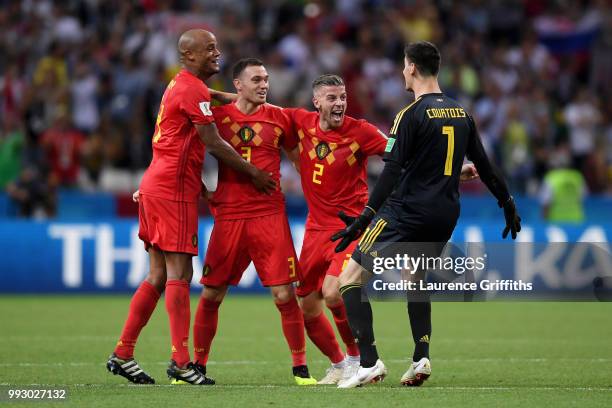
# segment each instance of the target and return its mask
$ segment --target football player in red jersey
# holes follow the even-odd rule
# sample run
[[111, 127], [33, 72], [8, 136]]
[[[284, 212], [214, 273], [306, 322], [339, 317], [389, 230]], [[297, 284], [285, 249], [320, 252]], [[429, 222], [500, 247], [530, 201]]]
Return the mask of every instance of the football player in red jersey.
[[[345, 308], [339, 293], [338, 276], [351, 255], [352, 247], [341, 253], [335, 253], [330, 237], [337, 229], [345, 226], [337, 217], [339, 212], [351, 216], [356, 215], [368, 196], [366, 171], [368, 156], [383, 154], [387, 141], [385, 134], [366, 121], [346, 116], [347, 94], [342, 79], [336, 75], [323, 75], [313, 81], [313, 102], [317, 112], [303, 109], [285, 109], [292, 119], [298, 144], [299, 164], [302, 186], [309, 211], [306, 223], [306, 229], [299, 261], [302, 273], [297, 289], [308, 335], [321, 351], [330, 359], [332, 366], [319, 384], [337, 384], [344, 376], [348, 378], [359, 364], [359, 351], [347, 321]], [[332, 326], [323, 311], [323, 302], [328, 307], [332, 314], [340, 335], [346, 346], [346, 357], [337, 342]]]
[[[293, 359], [293, 374], [297, 385], [314, 385], [317, 381], [310, 376], [306, 365], [304, 323], [292, 283], [298, 280], [300, 271], [285, 210], [285, 199], [279, 188], [268, 196], [258, 191], [248, 182], [248, 177], [223, 163], [219, 163], [218, 184], [210, 202], [211, 211], [215, 220], [207, 251], [201, 283], [205, 285], [201, 295], [194, 323], [194, 362], [200, 372], [205, 372], [212, 341], [216, 333], [218, 320], [218, 310], [227, 292], [229, 285], [237, 285], [249, 263], [253, 262], [263, 285], [270, 288], [275, 303], [281, 315], [282, 328]], [[268, 74], [261, 60], [246, 57], [235, 64], [233, 70], [233, 81], [238, 95], [235, 102], [212, 109], [220, 134], [245, 160], [270, 173], [278, 185], [280, 177], [281, 149], [293, 150], [297, 144], [292, 135], [292, 124], [283, 109], [266, 103], [268, 87]]]
[[204, 81], [219, 71], [219, 52], [215, 36], [206, 30], [189, 30], [181, 35], [178, 45], [182, 69], [168, 85], [162, 98], [153, 138], [153, 159], [142, 180], [138, 195], [139, 209], [139, 234], [149, 254], [150, 273], [133, 296], [127, 320], [116, 348], [107, 363], [108, 370], [136, 383], [154, 383], [153, 379], [142, 370], [133, 357], [134, 346], [141, 330], [148, 321], [162, 292], [166, 292], [166, 308], [169, 315], [172, 357], [167, 373], [174, 380], [200, 385], [213, 383], [190, 362], [188, 339], [190, 319], [189, 286], [192, 276], [192, 256], [198, 254], [198, 222], [197, 201], [201, 192], [201, 174], [205, 148], [226, 165], [246, 175], [245, 180], [251, 182], [259, 191], [271, 193], [276, 190], [276, 182], [267, 172], [260, 170], [245, 160], [219, 136], [210, 107], [210, 94]]

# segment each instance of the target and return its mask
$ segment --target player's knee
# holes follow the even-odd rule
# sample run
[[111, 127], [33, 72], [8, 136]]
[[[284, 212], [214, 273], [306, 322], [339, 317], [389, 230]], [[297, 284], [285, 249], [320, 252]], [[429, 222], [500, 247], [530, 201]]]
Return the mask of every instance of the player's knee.
[[319, 299], [315, 299], [311, 296], [307, 296], [300, 299], [300, 307], [302, 311], [304, 319], [307, 320], [317, 317], [322, 311], [321, 302]]
[[341, 296], [339, 290], [339, 281], [337, 277], [327, 276], [324, 281], [322, 287], [322, 296], [325, 302], [328, 307], [333, 307], [342, 301]]
[[290, 285], [285, 285], [281, 286], [273, 287], [271, 291], [275, 303], [280, 304], [289, 302], [295, 295]]
[[156, 269], [152, 268], [149, 273], [146, 279], [150, 284], [156, 288], [158, 292], [162, 293], [164, 291], [166, 283], [166, 275], [164, 270], [160, 268], [161, 269]]
[[342, 302], [342, 299], [340, 294], [338, 290], [333, 290], [328, 291], [324, 291], [323, 294], [324, 300], [327, 307], [334, 307], [338, 305], [338, 304]]
[[223, 286], [213, 287], [205, 286], [202, 291], [201, 296], [209, 301], [220, 302], [223, 300], [225, 295], [227, 291], [227, 286]]

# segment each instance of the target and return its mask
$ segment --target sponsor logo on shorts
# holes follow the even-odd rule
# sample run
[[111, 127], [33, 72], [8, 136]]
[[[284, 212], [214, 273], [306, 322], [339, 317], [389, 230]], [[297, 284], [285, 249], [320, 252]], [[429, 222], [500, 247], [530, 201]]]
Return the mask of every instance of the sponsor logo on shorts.
[[203, 271], [203, 276], [207, 276], [210, 273], [211, 269], [209, 265], [208, 264], [204, 266]]
[[322, 160], [329, 154], [331, 150], [329, 146], [326, 142], [320, 142], [316, 147], [315, 149], [317, 156], [320, 160]]
[[197, 247], [198, 243], [198, 238], [197, 234], [193, 234], [191, 239], [192, 245], [193, 247]]
[[251, 141], [255, 135], [255, 133], [253, 129], [248, 126], [243, 126], [238, 132], [238, 134], [241, 140], [245, 143], [247, 143]]

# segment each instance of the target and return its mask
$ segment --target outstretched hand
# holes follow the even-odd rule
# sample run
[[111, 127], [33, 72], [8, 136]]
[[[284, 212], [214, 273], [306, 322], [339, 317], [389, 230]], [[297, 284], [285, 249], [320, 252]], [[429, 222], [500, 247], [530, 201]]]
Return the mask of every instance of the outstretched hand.
[[506, 222], [506, 225], [501, 236], [505, 239], [510, 231], [512, 239], [516, 239], [517, 233], [521, 231], [521, 218], [518, 214], [515, 203], [513, 197], [509, 197], [511, 198], [503, 204], [504, 214]]
[[374, 215], [373, 211], [366, 207], [359, 217], [353, 217], [346, 215], [342, 210], [338, 214], [339, 218], [346, 224], [346, 228], [337, 232], [331, 236], [331, 241], [334, 242], [341, 239], [340, 243], [336, 246], [335, 251], [337, 253], [344, 251], [350, 243], [360, 237], [365, 229], [369, 224]]

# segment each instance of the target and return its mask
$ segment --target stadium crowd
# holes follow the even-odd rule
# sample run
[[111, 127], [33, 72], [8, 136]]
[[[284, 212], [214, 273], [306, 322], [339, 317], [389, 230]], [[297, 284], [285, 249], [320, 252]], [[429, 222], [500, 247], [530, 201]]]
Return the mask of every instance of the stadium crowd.
[[[271, 78], [269, 101], [280, 106], [311, 106], [311, 80], [322, 73], [338, 73], [345, 79], [349, 98], [348, 115], [365, 118], [387, 132], [395, 113], [410, 101], [402, 80], [403, 46], [412, 40], [428, 40], [438, 45], [445, 60], [439, 81], [445, 93], [461, 102], [475, 117], [485, 146], [506, 175], [514, 192], [537, 195], [544, 175], [554, 167], [574, 167], [582, 173], [590, 194], [612, 193], [612, 105], [608, 103], [612, 95], [612, 8], [607, 0], [589, 1], [537, 0], [507, 1], [340, 0], [336, 1], [158, 0], [26, 0], [20, 1], [0, 0], [0, 173], [0, 187], [25, 208], [40, 206], [53, 215], [57, 188], [127, 192], [136, 188], [151, 156], [150, 141], [161, 96], [169, 79], [177, 72], [176, 40], [181, 31], [194, 27], [204, 27], [216, 33], [222, 53], [223, 69], [208, 85], [214, 89], [231, 90], [231, 62], [248, 55], [263, 58]], [[299, 178], [286, 162], [284, 189], [288, 195], [300, 195]], [[373, 178], [381, 169], [381, 162], [373, 161], [370, 167]], [[215, 179], [214, 166], [208, 166], [207, 180]], [[466, 187], [484, 192], [478, 182]]]

